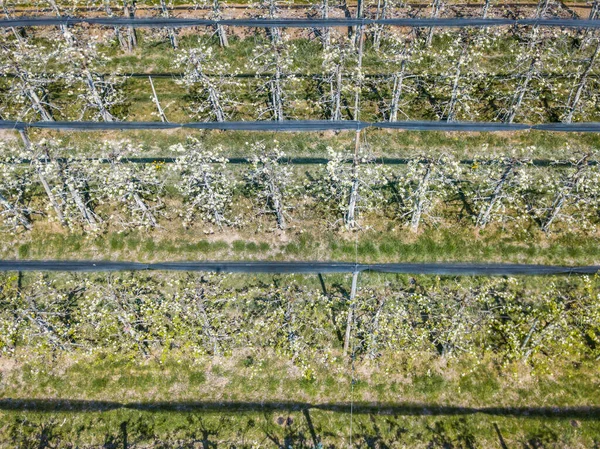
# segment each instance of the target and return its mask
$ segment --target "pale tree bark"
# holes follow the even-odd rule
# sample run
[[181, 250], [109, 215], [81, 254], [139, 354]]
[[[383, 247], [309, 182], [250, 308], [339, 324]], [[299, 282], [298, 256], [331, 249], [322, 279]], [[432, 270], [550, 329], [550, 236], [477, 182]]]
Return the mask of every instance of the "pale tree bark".
[[97, 107], [103, 120], [107, 122], [115, 121], [115, 117], [110, 113], [103, 100], [99, 92], [90, 70], [86, 67], [84, 62], [83, 73], [87, 82], [89, 90], [96, 107]]
[[151, 87], [153, 95], [154, 102], [157, 108], [159, 116], [160, 117], [162, 122], [168, 122], [168, 120], [161, 106], [157, 96], [151, 76], [148, 76]]
[[[35, 168], [37, 176], [50, 202], [50, 203], [56, 214], [58, 219], [62, 226], [67, 226], [65, 218], [59, 203], [51, 189], [43, 173], [42, 173], [38, 164]], [[20, 129], [19, 133], [26, 149], [32, 154], [33, 146], [29, 137], [26, 129]]]
[[[512, 123], [520, 110], [525, 96], [528, 91], [529, 85], [537, 72], [537, 66], [541, 58], [541, 50], [538, 44], [540, 43], [539, 34], [539, 25], [533, 25], [527, 46], [527, 53], [530, 57], [529, 61], [528, 68], [521, 82], [512, 98], [510, 105], [504, 117], [503, 122]], [[536, 11], [536, 18], [543, 18], [549, 7], [550, 0], [541, 0]]]
[[389, 122], [393, 122], [397, 121], [400, 103], [401, 98], [404, 86], [404, 82], [406, 73], [406, 60], [403, 60], [399, 71], [393, 74], [393, 80], [392, 97], [391, 101], [390, 106]]
[[[281, 42], [281, 31], [279, 27], [271, 27], [266, 29], [266, 33], [267, 35], [273, 43], [277, 44]], [[268, 2], [267, 6], [269, 19], [273, 19], [277, 18], [277, 9], [276, 0], [265, 0]]]
[[[359, 171], [360, 157], [359, 159], [361, 130], [358, 127], [355, 134], [355, 144], [352, 168], [352, 181], [351, 188], [345, 220], [345, 225], [352, 228], [356, 227], [356, 208], [359, 197], [359, 185], [360, 187]], [[358, 74], [358, 81], [356, 87], [354, 107], [354, 120], [358, 122], [360, 119], [360, 96], [362, 85], [362, 65], [364, 41], [364, 28], [361, 24], [358, 28], [358, 62], [357, 66]]]
[[588, 18], [588, 20], [598, 20], [600, 17], [600, 2], [599, 0], [595, 0], [592, 4]]
[[[11, 26], [11, 30], [16, 39], [19, 43], [23, 43], [25, 40], [26, 36], [25, 29], [21, 27], [17, 28]], [[4, 1], [2, 1], [2, 6], [4, 14], [7, 19], [13, 19], [13, 17], [10, 13]]]
[[495, 186], [493, 191], [488, 200], [487, 205], [483, 205], [476, 220], [476, 227], [480, 228], [484, 228], [489, 221], [493, 209], [497, 202], [501, 199], [504, 189], [510, 178], [514, 176], [516, 169], [517, 162], [513, 158], [506, 166], [504, 171]]
[[[130, 19], [135, 19], [136, 0], [123, 0], [123, 6], [124, 16]], [[128, 26], [127, 47], [128, 51], [132, 52], [134, 48], [137, 47], [137, 36], [135, 28], [132, 26]]]
[[[281, 81], [282, 77], [281, 68], [279, 63], [277, 63], [275, 71], [275, 77], [269, 82], [269, 86], [271, 105], [273, 113], [274, 120], [278, 121], [282, 121], [285, 119], [283, 109], [283, 94], [281, 85]], [[275, 51], [279, 52], [279, 48]]]
[[[99, 220], [96, 215], [87, 204], [83, 195], [74, 184], [76, 182], [78, 174], [77, 171], [69, 173], [69, 161], [58, 161], [58, 172], [59, 178], [62, 184], [62, 193], [66, 196], [68, 192], [84, 222], [93, 230], [97, 230], [98, 228]], [[86, 188], [88, 185], [87, 179], [80, 179], [84, 184]], [[50, 160], [50, 154], [46, 152], [46, 160]]]
[[[50, 112], [45, 106], [38, 96], [33, 87], [26, 84], [25, 87], [25, 94], [30, 100], [32, 104], [33, 108], [41, 117], [42, 121], [55, 121], [52, 115]], [[24, 83], [28, 83], [26, 78], [21, 78]]]
[[213, 349], [213, 356], [217, 357], [221, 355], [221, 352], [218, 338], [217, 333], [211, 324], [206, 308], [206, 304], [204, 291], [201, 287], [196, 287], [196, 301], [198, 305], [198, 311], [201, 317], [202, 321], [203, 332], [208, 338], [210, 342]]
[[[433, 0], [432, 6], [432, 10], [430, 18], [434, 19], [438, 18], [440, 13], [444, 6], [443, 0]], [[430, 27], [426, 39], [426, 45], [427, 47], [431, 46], [432, 41], [434, 32], [434, 27]]]
[[[386, 18], [387, 8], [387, 0], [378, 0], [377, 4], [377, 8], [376, 19], [378, 20], [382, 20]], [[381, 37], [383, 33], [384, 27], [383, 25], [377, 25], [374, 32], [373, 39], [373, 44], [374, 48], [378, 49], [380, 47]]]
[[225, 122], [225, 114], [222, 107], [218, 93], [214, 87], [211, 84], [208, 88], [209, 94], [209, 100], [216, 118], [216, 121], [221, 122]]
[[[67, 43], [67, 44], [71, 45], [73, 42], [73, 38], [66, 25], [60, 25], [60, 28], [64, 38]], [[47, 0], [50, 4], [57, 17], [59, 18], [62, 16], [59, 8], [55, 0]]]
[[[20, 93], [25, 97], [29, 99], [31, 105], [31, 109], [35, 111], [40, 117], [42, 121], [54, 121], [52, 114], [43, 100], [37, 94], [35, 85], [30, 78], [30, 74], [27, 69], [23, 68], [17, 61], [11, 58], [12, 65], [11, 67], [15, 72], [16, 77], [20, 80], [21, 84], [19, 87]], [[43, 96], [47, 95], [44, 87], [40, 88]]]
[[419, 183], [419, 186], [415, 194], [415, 199], [411, 219], [411, 224], [410, 228], [413, 233], [417, 233], [420, 222], [427, 200], [427, 196], [433, 168], [433, 161], [428, 161], [426, 167], [425, 171]]
[[215, 118], [219, 122], [223, 122], [227, 119], [222, 105], [220, 93], [211, 80], [203, 71], [202, 67], [196, 59], [194, 59], [193, 63], [195, 75], [197, 79], [201, 80], [201, 84], [208, 95], [208, 100]]
[[342, 113], [341, 115], [342, 107], [342, 65], [338, 64], [336, 67], [336, 71], [334, 75], [330, 80], [330, 95], [332, 107], [330, 120], [334, 121], [338, 121], [342, 119]]
[[92, 229], [96, 230], [98, 226], [98, 222], [94, 213], [86, 204], [80, 192], [70, 183], [67, 183], [68, 189], [81, 215], [84, 220]]
[[[355, 45], [358, 49], [362, 44], [362, 39], [363, 41], [362, 33], [364, 32], [363, 25], [358, 25], [356, 28], [355, 41]], [[362, 19], [364, 15], [364, 0], [358, 0], [357, 3], [356, 18], [358, 19]]]
[[374, 359], [379, 355], [377, 350], [379, 343], [377, 336], [379, 332], [380, 328], [380, 316], [382, 311], [385, 306], [387, 298], [383, 297], [375, 314], [370, 331], [371, 335], [369, 351], [369, 357]]
[[577, 162], [575, 173], [567, 179], [565, 181], [562, 186], [555, 195], [551, 206], [542, 224], [541, 230], [546, 233], [548, 233], [552, 224], [560, 213], [564, 205], [567, 200], [579, 186], [589, 166], [588, 163], [590, 155], [588, 154]]
[[[217, 196], [213, 188], [212, 183], [209, 178], [208, 173], [204, 172], [203, 177], [203, 182], [204, 188], [208, 191], [210, 199], [208, 203], [214, 203], [214, 200]], [[214, 208], [212, 212], [214, 223], [221, 228], [224, 218], [222, 214], [218, 208]]]
[[571, 123], [574, 115], [579, 105], [583, 93], [587, 84], [588, 79], [600, 54], [600, 39], [598, 39], [594, 52], [588, 61], [586, 67], [579, 77], [576, 85], [568, 100], [567, 114], [563, 120], [566, 123]]
[[139, 208], [142, 212], [142, 216], [149, 220], [152, 227], [158, 227], [158, 222], [148, 207], [140, 196], [137, 192], [133, 192], [132, 196], [133, 196], [135, 202]]
[[515, 94], [512, 98], [512, 100], [507, 112], [505, 115], [504, 122], [513, 123], [514, 120], [518, 112], [519, 112], [530, 83], [533, 78], [536, 71], [536, 66], [538, 62], [538, 56], [534, 56], [531, 60], [527, 71], [520, 85], [517, 89]]
[[[112, 29], [114, 29], [115, 35], [120, 46], [123, 50], [128, 50], [128, 44], [126, 39], [121, 32], [121, 31], [120, 27], [116, 26]], [[104, 4], [105, 6], [105, 11], [108, 17], [113, 17], [112, 9], [110, 7], [110, 0], [105, 0]]]
[[[598, 31], [595, 29], [586, 29], [581, 31], [584, 36], [582, 40], [581, 48], [586, 47], [593, 38], [597, 37]], [[588, 16], [588, 20], [600, 20], [600, 0], [593, 0], [591, 8]]]
[[[227, 34], [223, 26], [218, 23], [215, 28], [219, 39], [220, 46], [225, 48], [229, 46]], [[221, 20], [221, 13], [220, 4], [219, 0], [213, 0], [213, 20]]]
[[351, 290], [349, 304], [344, 341], [343, 352], [343, 356], [346, 356], [351, 348], [351, 336], [354, 319], [355, 303], [356, 296], [359, 271], [354, 271], [353, 273]]
[[269, 187], [270, 193], [269, 197], [272, 205], [272, 208], [276, 215], [276, 220], [278, 229], [283, 230], [287, 229], [287, 225], [285, 217], [281, 191], [275, 183], [274, 176], [271, 176], [271, 178], [269, 181]]
[[452, 91], [450, 100], [446, 108], [445, 114], [446, 116], [446, 121], [449, 122], [454, 121], [456, 117], [456, 111], [455, 111], [458, 100], [458, 96], [460, 92], [460, 83], [463, 66], [465, 62], [468, 52], [468, 46], [467, 42], [461, 42], [462, 48], [459, 57], [456, 62], [453, 79]]
[[[178, 44], [177, 35], [174, 29], [168, 26], [167, 30], [171, 44], [173, 48], [174, 49], [178, 49]], [[167, 18], [169, 17], [169, 12], [165, 0], [160, 0], [160, 4], [162, 15]]]
[[491, 4], [491, 0], [485, 0], [484, 3], [482, 10], [482, 18], [485, 19], [487, 18]]
[[[322, 44], [324, 48], [328, 48], [330, 44], [331, 40], [330, 27], [326, 27], [321, 30], [321, 36]], [[322, 19], [329, 19], [329, 0], [322, 0]]]
[[38, 168], [37, 173], [38, 177], [53, 208], [54, 209], [58, 219], [62, 226], [66, 227], [67, 225], [64, 215], [60, 206], [49, 185], [46, 179]]
[[27, 216], [21, 211], [16, 208], [0, 193], [0, 204], [4, 207], [7, 212], [14, 216], [23, 227], [27, 230], [31, 230], [32, 226], [31, 222]]
[[296, 346], [296, 341], [298, 340], [298, 336], [295, 329], [295, 325], [296, 317], [293, 308], [293, 300], [289, 298], [286, 302], [286, 309], [284, 313], [284, 324], [287, 331], [287, 337], [289, 346], [293, 355], [292, 361], [296, 358], [298, 354], [298, 350]]
[[27, 318], [32, 324], [40, 330], [40, 331], [56, 349], [65, 350], [65, 347], [53, 325], [47, 321], [44, 316], [47, 315], [43, 312], [40, 312], [34, 298], [24, 295], [22, 295], [29, 307], [27, 310], [20, 311], [19, 313], [23, 318]]

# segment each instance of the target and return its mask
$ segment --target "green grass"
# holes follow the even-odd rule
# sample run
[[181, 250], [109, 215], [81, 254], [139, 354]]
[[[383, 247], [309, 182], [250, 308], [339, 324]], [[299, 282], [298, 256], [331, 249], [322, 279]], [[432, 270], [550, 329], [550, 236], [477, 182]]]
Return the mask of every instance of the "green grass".
[[[69, 357], [67, 361], [18, 363], [2, 370], [0, 389], [2, 399], [25, 399], [11, 411], [4, 404], [0, 412], [0, 447], [23, 447], [46, 440], [49, 445], [73, 444], [82, 447], [106, 444], [122, 444], [126, 434], [128, 444], [154, 447], [204, 439], [212, 444], [230, 444], [245, 448], [257, 443], [264, 447], [276, 447], [275, 439], [294, 447], [313, 447], [315, 439], [327, 447], [347, 447], [350, 436], [348, 405], [351, 381], [349, 366], [339, 362], [327, 370], [316, 368], [312, 380], [286, 369], [286, 363], [273, 355], [255, 353], [253, 363], [247, 365], [248, 355], [233, 355], [233, 360], [214, 358], [191, 359], [173, 354], [162, 362], [154, 359], [137, 362], [108, 355]], [[393, 359], [374, 364], [367, 362], [357, 364], [352, 395], [356, 405], [353, 416], [352, 438], [357, 448], [372, 444], [418, 447], [498, 447], [499, 441], [496, 425], [509, 447], [591, 447], [599, 442], [600, 423], [597, 410], [587, 415], [566, 408], [599, 404], [597, 367], [590, 365], [553, 367], [551, 374], [537, 374], [524, 366], [515, 365], [500, 371], [492, 360], [450, 359], [442, 363], [421, 355], [419, 362], [410, 355], [399, 354]], [[544, 407], [556, 407], [561, 417], [543, 416]], [[37, 400], [37, 411], [25, 411], [27, 400]], [[327, 404], [345, 403], [335, 411], [327, 411]], [[295, 403], [310, 404], [306, 412], [299, 411]], [[362, 404], [375, 406], [368, 414], [361, 411]], [[514, 408], [530, 410], [522, 415]], [[112, 405], [104, 404], [94, 401], [112, 401]]]
[[[486, 159], [509, 154], [522, 158], [558, 160], [572, 158], [574, 149], [582, 151], [593, 151], [600, 146], [600, 135], [596, 133], [554, 133], [537, 131], [484, 133], [367, 130], [364, 137], [369, 146], [369, 152], [376, 158], [412, 158], [426, 154], [434, 155], [448, 152], [458, 159]], [[66, 147], [71, 146], [77, 149], [77, 154], [89, 157], [97, 156], [97, 142], [107, 140], [129, 140], [144, 147], [143, 157], [173, 157], [170, 146], [184, 142], [188, 136], [197, 137], [208, 148], [222, 147], [223, 156], [230, 158], [251, 156], [246, 142], [251, 143], [260, 141], [271, 142], [276, 138], [279, 146], [288, 157], [312, 157], [327, 158], [327, 146], [337, 150], [353, 148], [354, 132], [293, 133], [220, 131], [183, 130], [147, 132], [149, 131], [84, 132], [31, 130], [32, 139], [53, 138], [62, 141]], [[19, 139], [16, 131], [12, 136], [8, 133], [4, 139]]]
[[317, 234], [290, 232], [283, 237], [267, 234], [259, 236], [251, 230], [235, 233], [239, 238], [228, 244], [229, 233], [217, 234], [209, 239], [199, 238], [196, 230], [180, 230], [121, 233], [111, 232], [95, 237], [42, 230], [21, 236], [0, 235], [0, 259], [92, 259], [157, 261], [223, 259], [286, 260], [332, 260], [368, 262], [411, 262], [466, 261], [560, 264], [598, 264], [600, 252], [596, 237], [565, 232], [548, 238], [540, 235], [510, 234], [499, 231], [477, 236], [471, 231], [453, 227], [441, 230], [430, 229], [417, 236], [407, 235], [403, 228], [392, 232], [367, 231], [351, 234], [332, 232]]

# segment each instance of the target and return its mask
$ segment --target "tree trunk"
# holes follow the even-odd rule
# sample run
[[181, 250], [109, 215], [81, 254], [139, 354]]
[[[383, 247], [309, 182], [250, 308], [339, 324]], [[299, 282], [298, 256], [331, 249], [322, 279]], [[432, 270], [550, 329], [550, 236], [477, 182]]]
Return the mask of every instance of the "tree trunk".
[[600, 16], [600, 2], [599, 0], [595, 0], [592, 4], [588, 18], [588, 20], [597, 20]]
[[99, 93], [94, 80], [90, 71], [84, 66], [84, 71], [89, 89], [96, 107], [97, 107], [103, 120], [106, 122], [110, 122], [115, 121], [115, 117], [106, 109], [104, 102], [101, 97]]
[[489, 221], [490, 216], [493, 209], [500, 197], [505, 185], [513, 174], [516, 166], [516, 163], [513, 159], [506, 167], [500, 179], [496, 184], [488, 203], [487, 207], [483, 206], [476, 220], [476, 227], [480, 228], [484, 228]]
[[37, 169], [37, 174], [40, 181], [57, 216], [62, 226], [67, 226], [66, 219], [65, 221], [64, 215], [57, 200], [52, 191], [47, 181], [41, 172]]
[[390, 109], [389, 122], [393, 122], [397, 121], [397, 115], [398, 115], [400, 99], [402, 94], [404, 77], [405, 77], [405, 72], [406, 58], [401, 63], [400, 72], [396, 72], [393, 76], [394, 82], [392, 94], [392, 99]]
[[285, 230], [287, 226], [284, 212], [284, 208], [281, 199], [282, 195], [278, 187], [274, 183], [274, 176], [271, 174], [269, 184], [269, 194], [273, 209], [276, 215], [277, 227], [281, 230]]
[[577, 85], [575, 89], [575, 95], [570, 96], [568, 104], [568, 113], [563, 122], [567, 123], [571, 123], [575, 112], [579, 104], [581, 97], [586, 85], [587, 80], [600, 53], [600, 39], [596, 45], [595, 51], [592, 56], [589, 60], [587, 65], [583, 72], [579, 78]]
[[210, 79], [206, 76], [202, 70], [201, 66], [195, 60], [194, 65], [194, 70], [197, 77], [202, 80], [202, 83], [208, 93], [208, 97], [213, 113], [217, 122], [224, 122], [226, 118], [224, 111], [221, 104], [219, 93], [213, 85]]
[[208, 89], [209, 91], [209, 99], [217, 122], [225, 122], [225, 115], [221, 105], [218, 93], [211, 84]]
[[[203, 175], [203, 182], [204, 188], [208, 191], [211, 198], [214, 198], [215, 196], [214, 190], [210, 181], [207, 176], [206, 172], [204, 172]], [[212, 212], [213, 217], [215, 221], [215, 224], [221, 228], [222, 226], [223, 217], [217, 209], [214, 209]]]
[[[377, 7], [377, 13], [376, 17], [378, 20], [382, 20], [386, 18], [387, 6], [387, 0], [378, 0]], [[384, 29], [384, 25], [377, 25], [374, 32], [373, 41], [374, 48], [379, 49], [380, 45], [381, 37]]]
[[[23, 43], [25, 40], [26, 36], [25, 29], [21, 27], [17, 28], [11, 26], [11, 30], [16, 39], [19, 43]], [[5, 15], [7, 19], [13, 19], [13, 18], [8, 10], [4, 1], [2, 1], [2, 7]]]
[[352, 184], [346, 214], [344, 218], [344, 223], [347, 227], [354, 228], [356, 225], [356, 208], [359, 197], [359, 183], [360, 183], [358, 170], [360, 161], [359, 159], [360, 141], [360, 129], [356, 131], [355, 138], [355, 145], [352, 169]]
[[[167, 29], [170, 41], [173, 48], [174, 49], [178, 49], [178, 45], [177, 36], [175, 31], [172, 27], [167, 28]], [[160, 0], [160, 4], [163, 17], [169, 18], [169, 13], [165, 0]]]
[[[349, 199], [348, 206], [345, 218], [345, 225], [353, 229], [356, 225], [356, 207], [358, 200], [359, 181], [357, 178], [357, 174], [353, 173], [353, 177], [351, 189]], [[355, 172], [354, 168], [352, 172]]]
[[146, 216], [149, 220], [153, 228], [158, 226], [158, 222], [157, 221], [144, 202], [137, 192], [134, 192], [133, 195], [134, 200], [138, 206], [143, 212], [143, 216]]
[[[324, 48], [328, 48], [330, 45], [331, 40], [330, 39], [330, 27], [326, 27], [322, 29], [321, 34], [322, 40], [322, 44]], [[328, 0], [322, 0], [322, 18], [324, 19], [328, 19], [329, 17], [329, 5]]]
[[577, 187], [582, 179], [584, 173], [588, 166], [589, 154], [577, 163], [577, 168], [575, 173], [568, 179], [563, 188], [558, 191], [555, 196], [551, 207], [542, 226], [542, 231], [546, 233], [550, 231], [550, 226], [559, 214], [566, 200]]
[[[72, 36], [70, 34], [66, 25], [60, 25], [60, 28], [62, 33], [65, 40], [68, 45], [72, 45], [74, 44], [74, 40]], [[50, 4], [55, 13], [58, 18], [62, 18], [61, 17], [60, 9], [58, 7], [58, 6], [54, 0], [47, 0]]]
[[98, 224], [93, 212], [88, 208], [78, 190], [74, 188], [71, 183], [67, 183], [68, 188], [71, 195], [84, 220], [88, 223], [92, 229], [96, 230]]
[[[356, 48], [359, 48], [362, 44], [361, 40], [362, 42], [363, 25], [359, 25], [356, 27], [355, 44]], [[359, 0], [357, 1], [357, 5], [356, 18], [358, 19], [362, 19], [364, 14], [364, 0]]]
[[[437, 19], [441, 10], [442, 10], [444, 5], [443, 0], [433, 0], [431, 18], [433, 19]], [[433, 39], [434, 27], [430, 27], [426, 40], [426, 45], [427, 47], [431, 46], [432, 40]]]
[[[123, 4], [124, 8], [124, 16], [134, 20], [135, 16], [135, 0], [124, 0]], [[130, 52], [137, 46], [137, 36], [135, 28], [133, 26], [129, 26], [128, 29], [127, 45]]]
[[509, 123], [513, 123], [514, 119], [519, 111], [521, 107], [523, 100], [528, 88], [529, 84], [533, 77], [538, 59], [538, 55], [535, 55], [531, 60], [529, 67], [524, 79], [514, 95], [510, 106], [505, 116], [504, 122]]
[[168, 124], [168, 120], [161, 106], [157, 96], [151, 76], [148, 76], [151, 87], [155, 104], [157, 108], [159, 116], [160, 117], [162, 122], [167, 122]]
[[[123, 50], [128, 50], [128, 47], [127, 42], [121, 32], [120, 27], [116, 26], [112, 29], [114, 29], [115, 35], [120, 46]], [[113, 17], [112, 11], [110, 7], [110, 0], [105, 0], [104, 4], [105, 6], [105, 11], [108, 17]]]
[[[280, 28], [276, 27], [271, 27], [266, 30], [267, 34], [270, 38], [273, 43], [279, 43], [281, 40], [281, 32]], [[277, 15], [277, 10], [275, 0], [269, 0], [269, 19], [275, 19]]]
[[29, 82], [29, 77], [27, 73], [17, 66], [17, 73], [24, 85], [22, 92], [30, 101], [34, 110], [40, 115], [42, 121], [54, 121], [53, 117], [49, 110], [45, 106]]
[[[47, 181], [41, 171], [36, 166], [36, 173], [56, 214], [58, 218], [61, 225], [66, 226], [66, 221], [63, 214], [59, 204], [54, 195]], [[18, 131], [24, 144], [27, 150], [32, 151], [32, 144], [30, 140], [26, 130], [22, 129]]]
[[[356, 216], [355, 212], [357, 202], [359, 198], [359, 176], [358, 169], [359, 165], [360, 135], [361, 131], [358, 128], [355, 135], [355, 144], [352, 171], [352, 185], [349, 200], [347, 212], [345, 219], [345, 225], [353, 228], [356, 224]], [[354, 120], [358, 122], [360, 119], [360, 93], [362, 85], [362, 65], [364, 41], [364, 28], [361, 24], [357, 29], [358, 49], [358, 61], [357, 66], [359, 79], [356, 88], [354, 110]], [[362, 15], [362, 1], [359, 2], [359, 11]]]
[[31, 230], [32, 226], [30, 221], [21, 211], [17, 209], [0, 193], [0, 203], [10, 214], [14, 215], [22, 226], [27, 230]]
[[293, 360], [297, 357], [298, 353], [296, 346], [296, 342], [298, 337], [294, 327], [295, 321], [295, 315], [293, 312], [293, 301], [289, 299], [286, 303], [286, 309], [284, 313], [284, 322], [287, 329], [287, 337], [289, 346], [293, 356], [292, 355]]
[[433, 163], [431, 161], [427, 163], [425, 174], [421, 180], [420, 184], [416, 193], [416, 197], [411, 220], [411, 232], [417, 232], [419, 227], [421, 217], [423, 213], [425, 207], [425, 203], [427, 199], [427, 194], [430, 181]]
[[373, 320], [373, 324], [371, 330], [371, 343], [369, 349], [369, 357], [373, 359], [377, 357], [378, 354], [377, 351], [378, 344], [377, 335], [379, 332], [379, 320], [381, 312], [385, 305], [386, 301], [385, 296], [381, 302], [381, 303], [376, 312]]
[[269, 85], [270, 87], [271, 100], [274, 118], [277, 121], [284, 121], [283, 104], [283, 98], [281, 86], [281, 80], [282, 76], [281, 69], [278, 62], [276, 69], [274, 79], [271, 80]]
[[341, 100], [342, 88], [342, 69], [341, 65], [336, 65], [335, 82], [335, 88], [332, 83], [332, 110], [331, 121], [337, 121], [341, 120], [341, 108], [342, 104]]
[[355, 301], [359, 271], [355, 271], [353, 274], [351, 291], [349, 307], [347, 316], [347, 320], [345, 333], [343, 351], [343, 356], [347, 355], [350, 348], [351, 334], [354, 318]]
[[489, 11], [491, 0], [485, 0], [484, 3], [484, 5], [482, 11], [482, 18], [485, 19], [486, 19]]
[[196, 297], [198, 305], [198, 309], [202, 317], [204, 332], [209, 339], [213, 348], [213, 356], [217, 357], [221, 355], [218, 339], [216, 335], [213, 327], [210, 322], [208, 315], [206, 311], [204, 294], [203, 289], [196, 288]]
[[451, 97], [450, 101], [447, 106], [446, 111], [446, 121], [450, 122], [455, 120], [455, 112], [456, 106], [458, 99], [460, 79], [461, 78], [462, 66], [466, 57], [468, 46], [466, 43], [463, 43], [463, 47], [462, 49], [456, 65], [454, 77]]

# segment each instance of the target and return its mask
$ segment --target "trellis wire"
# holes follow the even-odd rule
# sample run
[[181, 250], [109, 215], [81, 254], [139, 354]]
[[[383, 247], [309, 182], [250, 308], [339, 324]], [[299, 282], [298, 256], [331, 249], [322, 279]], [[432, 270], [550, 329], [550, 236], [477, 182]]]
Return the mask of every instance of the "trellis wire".
[[307, 274], [346, 273], [367, 272], [424, 275], [473, 276], [551, 275], [593, 275], [600, 271], [600, 266], [570, 266], [518, 264], [445, 262], [437, 263], [397, 263], [367, 264], [344, 262], [325, 262], [307, 261], [303, 262], [271, 261], [198, 261], [146, 263], [84, 260], [86, 261], [68, 260], [0, 260], [0, 271], [40, 271], [85, 272], [138, 271], [175, 271], [198, 272], [235, 273]]

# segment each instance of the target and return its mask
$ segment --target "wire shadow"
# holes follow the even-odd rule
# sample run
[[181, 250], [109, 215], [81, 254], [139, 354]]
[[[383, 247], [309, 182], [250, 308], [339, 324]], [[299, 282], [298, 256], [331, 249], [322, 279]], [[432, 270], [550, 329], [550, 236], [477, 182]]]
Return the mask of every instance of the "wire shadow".
[[[350, 402], [339, 402], [314, 404], [303, 402], [289, 401], [247, 402], [236, 401], [230, 402], [195, 401], [131, 402], [103, 401], [68, 399], [16, 399], [6, 398], [0, 400], [0, 410], [9, 411], [64, 412], [97, 412], [124, 409], [153, 412], [241, 412], [298, 411], [329, 411], [339, 413], [350, 413], [351, 406]], [[421, 416], [467, 415], [479, 414], [526, 418], [563, 418], [600, 420], [600, 406], [546, 407], [467, 407], [414, 403], [374, 403], [354, 402], [353, 407], [353, 414]]]

